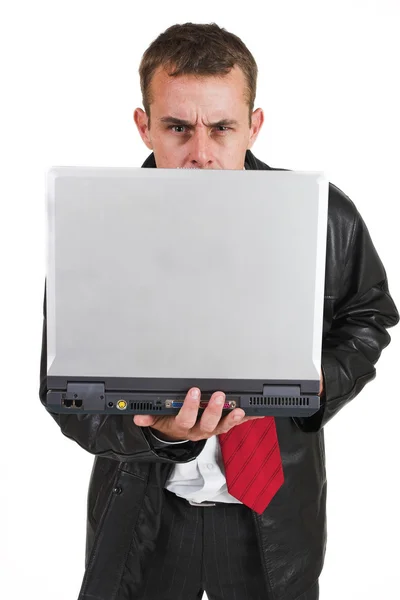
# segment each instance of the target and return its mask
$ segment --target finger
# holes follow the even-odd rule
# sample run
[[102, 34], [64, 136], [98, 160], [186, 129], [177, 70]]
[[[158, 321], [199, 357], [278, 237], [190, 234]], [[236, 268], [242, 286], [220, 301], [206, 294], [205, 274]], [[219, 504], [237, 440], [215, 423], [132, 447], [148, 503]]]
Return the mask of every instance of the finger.
[[243, 409], [238, 408], [233, 410], [225, 417], [221, 420], [216, 432], [216, 434], [223, 433], [227, 432], [233, 427], [249, 420], [254, 419], [265, 418], [262, 416], [250, 416], [246, 417]]
[[239, 409], [234, 409], [228, 416], [227, 423], [228, 421], [229, 426], [237, 425], [241, 423], [246, 420], [245, 413], [246, 412], [242, 409], [238, 408]]
[[243, 410], [238, 408], [239, 409], [235, 409], [223, 418], [221, 420], [216, 430], [215, 434], [217, 435], [220, 433], [225, 433], [231, 429], [232, 427], [241, 423], [245, 414]]
[[219, 391], [214, 393], [211, 397], [204, 411], [198, 424], [199, 431], [206, 433], [213, 433], [221, 419], [222, 412], [225, 400], [225, 394]]
[[135, 415], [133, 420], [136, 425], [143, 426], [150, 426], [154, 424], [156, 419], [156, 417], [149, 415]]
[[191, 429], [195, 425], [198, 413], [201, 395], [199, 388], [194, 387], [189, 390], [186, 396], [182, 406], [179, 411], [175, 418], [175, 424], [185, 430]]

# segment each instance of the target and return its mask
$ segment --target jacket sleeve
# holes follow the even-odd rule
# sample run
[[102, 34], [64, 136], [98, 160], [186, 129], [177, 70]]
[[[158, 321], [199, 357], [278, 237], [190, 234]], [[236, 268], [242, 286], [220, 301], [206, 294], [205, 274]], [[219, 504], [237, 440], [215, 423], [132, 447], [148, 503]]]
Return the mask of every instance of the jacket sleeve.
[[374, 246], [367, 227], [356, 208], [352, 234], [342, 279], [339, 296], [335, 305], [332, 327], [323, 340], [322, 345], [321, 367], [324, 381], [324, 391], [321, 397], [321, 406], [318, 412], [307, 418], [294, 417], [295, 424], [305, 432], [317, 432], [346, 404], [358, 394], [368, 382], [376, 377], [375, 365], [379, 358], [383, 349], [389, 344], [391, 339], [386, 329], [399, 323], [399, 313], [389, 292], [386, 272]]
[[[77, 443], [85, 450], [92, 454], [120, 461], [150, 461], [174, 463], [179, 462], [189, 462], [197, 457], [204, 447], [206, 440], [202, 440], [194, 442], [190, 441], [179, 444], [172, 444], [159, 440], [152, 436], [149, 427], [139, 427], [133, 421], [133, 415], [72, 414], [58, 414], [48, 411], [60, 428], [63, 434]], [[47, 330], [46, 307], [46, 281], [45, 284], [43, 315], [42, 346], [41, 350], [39, 396], [42, 403], [46, 408], [47, 380]]]

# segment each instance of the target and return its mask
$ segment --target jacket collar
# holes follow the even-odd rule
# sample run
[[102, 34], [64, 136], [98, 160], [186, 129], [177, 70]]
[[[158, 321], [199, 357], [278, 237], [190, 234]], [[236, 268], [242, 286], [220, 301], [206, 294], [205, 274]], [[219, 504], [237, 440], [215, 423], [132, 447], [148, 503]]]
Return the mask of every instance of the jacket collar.
[[[244, 166], [246, 170], [272, 170], [273, 168], [269, 166], [265, 163], [256, 158], [253, 153], [249, 150], [246, 151]], [[154, 153], [151, 153], [142, 165], [142, 168], [156, 168], [156, 164], [155, 160]]]

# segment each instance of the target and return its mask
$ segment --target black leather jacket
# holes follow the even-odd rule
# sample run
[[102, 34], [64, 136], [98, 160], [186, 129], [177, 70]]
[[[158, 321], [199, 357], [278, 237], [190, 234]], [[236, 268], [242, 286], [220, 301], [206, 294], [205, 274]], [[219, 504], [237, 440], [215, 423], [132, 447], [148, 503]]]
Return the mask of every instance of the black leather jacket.
[[[325, 390], [318, 413], [308, 418], [276, 418], [276, 425], [285, 476], [285, 482], [262, 515], [253, 512], [270, 600], [295, 600], [310, 587], [319, 576], [323, 566], [326, 546], [326, 476], [323, 426], [347, 403], [354, 398], [375, 375], [375, 365], [382, 351], [391, 341], [386, 329], [398, 323], [399, 314], [389, 292], [385, 269], [374, 247], [365, 224], [352, 201], [334, 185], [330, 184], [329, 195], [322, 356]], [[130, 415], [52, 415], [63, 433], [95, 457], [88, 493], [86, 568], [78, 600], [116, 600], [121, 581], [128, 582], [133, 593], [142, 586], [144, 562], [152, 556], [160, 524], [163, 497], [162, 489], [175, 463], [193, 461], [203, 449], [206, 440], [167, 446], [158, 443], [149, 433], [148, 428], [136, 426]], [[39, 397], [45, 406], [47, 389], [46, 366], [46, 300], [45, 296]], [[272, 169], [247, 150], [245, 164], [247, 169]], [[157, 167], [152, 153], [142, 166], [148, 168]]]

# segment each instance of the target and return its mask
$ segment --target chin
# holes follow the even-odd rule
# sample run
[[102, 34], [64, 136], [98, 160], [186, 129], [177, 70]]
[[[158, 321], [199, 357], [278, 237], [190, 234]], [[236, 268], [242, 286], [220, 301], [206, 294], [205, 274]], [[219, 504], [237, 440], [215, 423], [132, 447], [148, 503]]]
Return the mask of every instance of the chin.
[[196, 169], [209, 170], [224, 169], [224, 167], [215, 165], [211, 166], [213, 167], [202, 167], [204, 168], [199, 167], [187, 166], [180, 167], [176, 167], [174, 168], [181, 169]]

